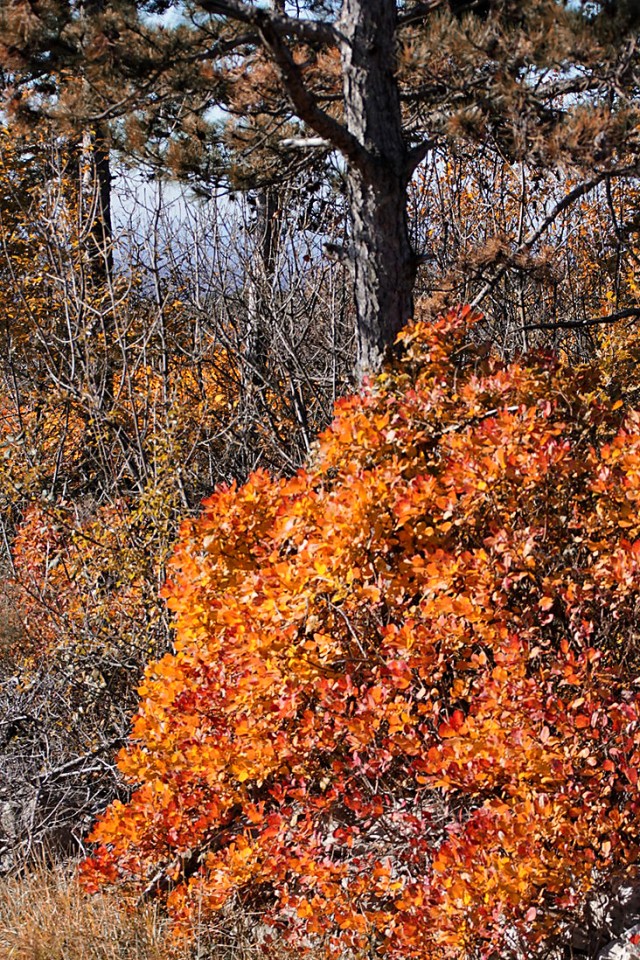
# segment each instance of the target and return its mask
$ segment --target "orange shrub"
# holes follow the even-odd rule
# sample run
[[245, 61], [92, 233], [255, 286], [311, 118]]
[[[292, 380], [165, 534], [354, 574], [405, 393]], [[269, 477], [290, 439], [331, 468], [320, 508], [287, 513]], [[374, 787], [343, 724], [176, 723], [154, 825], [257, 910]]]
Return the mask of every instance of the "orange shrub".
[[114, 803], [94, 830], [95, 854], [83, 867], [87, 885], [121, 883], [164, 896], [180, 930], [240, 899], [298, 937], [318, 936], [332, 950], [373, 948], [390, 956], [434, 957], [487, 955], [520, 942], [532, 947], [566, 931], [596, 884], [638, 862], [640, 702], [636, 685], [640, 591], [640, 414], [608, 398], [596, 364], [575, 369], [550, 356], [475, 360], [467, 335], [474, 318], [466, 308], [430, 324], [414, 323], [401, 336], [402, 356], [361, 394], [338, 402], [335, 422], [322, 436], [308, 467], [287, 481], [256, 472], [243, 487], [218, 488], [199, 518], [184, 522], [166, 592], [178, 629], [174, 652], [148, 667], [130, 745], [120, 756], [120, 767], [136, 788], [129, 803]]

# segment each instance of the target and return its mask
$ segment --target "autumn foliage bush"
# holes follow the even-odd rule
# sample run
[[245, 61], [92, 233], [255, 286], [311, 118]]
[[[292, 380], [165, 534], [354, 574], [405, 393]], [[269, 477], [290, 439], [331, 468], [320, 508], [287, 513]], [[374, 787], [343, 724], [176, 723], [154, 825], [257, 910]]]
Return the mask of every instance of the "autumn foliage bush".
[[201, 517], [184, 523], [165, 592], [178, 627], [175, 651], [147, 668], [131, 742], [120, 758], [120, 767], [136, 788], [129, 803], [114, 803], [94, 830], [95, 853], [83, 868], [88, 886], [119, 884], [164, 897], [180, 931], [238, 901], [304, 942], [321, 941], [329, 951], [367, 949], [398, 957], [487, 956], [498, 950], [511, 954], [567, 935], [591, 893], [638, 863], [640, 734], [638, 688], [640, 573], [640, 413], [613, 399], [596, 363], [577, 368], [545, 354], [504, 362], [477, 355], [468, 336], [476, 318], [465, 308], [432, 323], [416, 322], [401, 336], [400, 357], [359, 395], [341, 400], [307, 467], [288, 480], [257, 472], [242, 487], [221, 487], [205, 503]]

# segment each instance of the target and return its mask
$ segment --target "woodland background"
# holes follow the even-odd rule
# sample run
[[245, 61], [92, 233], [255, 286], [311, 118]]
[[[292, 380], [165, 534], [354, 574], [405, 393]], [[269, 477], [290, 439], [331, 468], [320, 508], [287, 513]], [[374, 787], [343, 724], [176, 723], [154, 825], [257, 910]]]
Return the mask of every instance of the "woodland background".
[[[0, 140], [0, 936], [0, 954], [25, 960], [229, 955], [300, 950], [260, 927], [266, 908], [249, 883], [197, 927], [195, 944], [175, 939], [162, 900], [191, 855], [182, 837], [171, 855], [159, 855], [159, 875], [146, 874], [141, 907], [129, 909], [141, 889], [88, 895], [70, 878], [69, 867], [94, 850], [86, 835], [114, 799], [126, 804], [134, 788], [114, 759], [129, 737], [146, 668], [174, 651], [175, 632], [162, 593], [181, 522], [201, 515], [201, 503], [220, 484], [233, 497], [250, 476], [291, 479], [305, 466], [342, 477], [343, 461], [319, 435], [334, 419], [336, 401], [364, 389], [361, 324], [350, 161], [306, 119], [293, 125], [286, 83], [252, 38], [222, 70], [207, 72], [199, 15], [216, 24], [235, 4], [201, 4], [190, 24], [172, 30], [163, 5], [26, 5], [2, 3], [0, 56], [5, 102]], [[638, 24], [635, 4], [532, 4], [528, 22], [510, 4], [398, 4], [409, 30], [398, 57], [407, 141], [426, 125], [431, 136], [406, 186], [409, 237], [416, 256], [413, 294], [421, 344], [406, 375], [395, 351], [377, 388], [395, 397], [433, 374], [445, 397], [433, 416], [456, 437], [462, 410], [473, 426], [503, 410], [550, 402], [579, 463], [636, 421], [616, 421], [639, 408], [640, 192], [637, 150]], [[501, 950], [594, 956], [615, 931], [596, 915], [594, 894], [610, 896], [633, 875], [636, 763], [635, 745], [625, 761], [625, 788], [609, 785], [592, 807], [605, 822], [621, 810], [618, 840], [597, 835], [599, 858], [573, 902], [551, 908], [538, 887], [503, 923]], [[606, 563], [599, 571], [600, 604], [614, 611], [606, 624], [549, 586], [540, 572], [540, 596], [522, 599], [548, 623], [562, 602], [566, 624], [597, 620], [596, 641], [571, 634], [578, 662], [588, 646], [617, 664], [608, 681], [636, 709], [638, 571], [632, 570], [623, 604]], [[553, 484], [549, 479], [531, 495], [532, 527], [563, 518], [544, 550], [563, 557], [563, 523], [591, 480], [574, 465]], [[307, 86], [333, 115], [340, 69], [322, 37], [317, 50], [304, 37], [293, 58]], [[635, 539], [635, 468], [628, 461], [618, 511], [598, 542], [603, 557]], [[342, 948], [364, 956], [362, 931], [341, 904], [344, 939], [320, 928], [302, 944], [322, 955]], [[432, 955], [489, 956], [499, 942], [472, 924], [461, 941], [452, 933]], [[274, 16], [328, 21], [340, 4], [272, 4]], [[438, 743], [459, 735], [471, 693], [458, 688]], [[114, 44], [108, 16], [126, 19], [131, 32], [115, 67], [98, 44]], [[554, 87], [526, 104], [513, 93], [535, 69]], [[564, 34], [543, 31], [548, 8], [562, 8], [575, 41], [568, 58]], [[306, 921], [330, 902], [291, 898], [288, 907]], [[362, 454], [360, 434], [342, 452], [366, 472], [377, 454]], [[584, 539], [592, 541], [607, 505], [584, 513]], [[524, 37], [516, 67], [500, 58], [515, 32]], [[454, 549], [465, 550], [481, 524], [469, 506], [468, 532]], [[515, 426], [494, 449], [527, 447]], [[463, 333], [447, 312], [465, 303], [481, 310], [464, 314]], [[520, 510], [516, 494], [500, 502], [500, 518]], [[413, 932], [404, 926], [398, 951], [410, 956]], [[579, 732], [592, 722], [576, 691]], [[452, 801], [443, 818], [465, 817], [467, 808]], [[561, 626], [549, 642], [568, 657]], [[128, 107], [113, 106], [126, 76]], [[454, 791], [443, 772], [436, 789]], [[451, 929], [464, 926], [453, 904]], [[208, 36], [217, 51], [226, 34]], [[584, 825], [585, 849], [596, 842]], [[61, 24], [83, 27], [61, 36]], [[435, 477], [441, 452], [427, 467]], [[188, 523], [180, 536], [189, 550]]]

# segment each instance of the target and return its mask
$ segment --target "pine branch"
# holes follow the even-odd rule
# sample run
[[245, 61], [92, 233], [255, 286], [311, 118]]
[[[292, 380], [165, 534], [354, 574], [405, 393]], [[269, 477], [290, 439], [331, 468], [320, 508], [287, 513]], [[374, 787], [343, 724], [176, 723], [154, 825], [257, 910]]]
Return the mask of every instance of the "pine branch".
[[308, 18], [284, 16], [254, 6], [242, 0], [200, 0], [200, 7], [212, 15], [225, 16], [235, 21], [251, 25], [259, 30], [266, 20], [279, 37], [290, 37], [304, 42], [334, 45], [337, 40], [337, 33], [333, 24]]
[[418, 2], [410, 9], [398, 19], [398, 27], [407, 26], [419, 22], [444, 5], [445, 0], [426, 0], [426, 2]]
[[480, 10], [484, 7], [486, 0], [456, 0], [455, 4], [447, 0], [423, 0], [423, 2], [416, 2], [408, 11], [398, 18], [398, 26], [405, 26], [417, 23], [426, 18], [436, 11], [448, 5], [457, 16]]
[[299, 118], [344, 155], [350, 162], [360, 169], [371, 166], [371, 158], [359, 141], [340, 123], [320, 107], [316, 98], [306, 85], [301, 71], [283, 38], [290, 38], [312, 43], [335, 44], [338, 38], [336, 30], [332, 24], [311, 19], [283, 16], [266, 9], [255, 7], [241, 0], [201, 0], [201, 8], [214, 15], [224, 16], [253, 27], [273, 60], [287, 94]]
[[319, 106], [315, 96], [306, 86], [302, 73], [291, 52], [273, 22], [274, 18], [264, 11], [259, 11], [258, 22], [258, 31], [280, 75], [281, 80], [299, 118], [319, 135], [337, 149], [359, 170], [370, 170], [372, 159], [369, 153], [354, 135], [349, 132], [345, 126], [336, 120]]
[[428, 156], [429, 152], [435, 148], [437, 141], [433, 139], [429, 139], [423, 141], [412, 148], [408, 152], [406, 164], [406, 173], [410, 177], [422, 161]]

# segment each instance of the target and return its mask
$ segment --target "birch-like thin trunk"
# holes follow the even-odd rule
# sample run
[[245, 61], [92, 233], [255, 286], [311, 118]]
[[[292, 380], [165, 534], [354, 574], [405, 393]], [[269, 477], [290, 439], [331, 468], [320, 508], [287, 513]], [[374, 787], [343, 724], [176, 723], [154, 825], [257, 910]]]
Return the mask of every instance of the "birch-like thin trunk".
[[257, 193], [255, 199], [255, 210], [253, 256], [253, 261], [247, 276], [247, 328], [245, 340], [245, 377], [250, 390], [254, 391], [264, 385], [266, 362], [266, 319], [273, 291], [280, 224], [277, 194], [275, 188], [261, 188]]
[[83, 173], [81, 189], [81, 202], [82, 228], [85, 236], [87, 293], [92, 298], [99, 296], [102, 301], [100, 320], [102, 339], [102, 350], [95, 369], [94, 385], [99, 409], [104, 412], [111, 408], [113, 400], [113, 382], [114, 320], [110, 295], [114, 269], [113, 256], [113, 236], [111, 202], [112, 180], [108, 139], [105, 131], [98, 129], [84, 132], [82, 144], [82, 157]]

